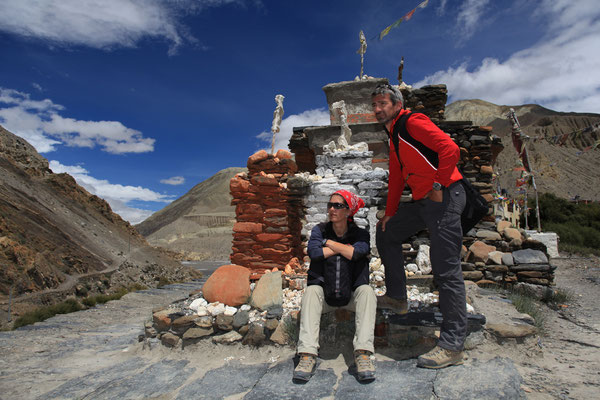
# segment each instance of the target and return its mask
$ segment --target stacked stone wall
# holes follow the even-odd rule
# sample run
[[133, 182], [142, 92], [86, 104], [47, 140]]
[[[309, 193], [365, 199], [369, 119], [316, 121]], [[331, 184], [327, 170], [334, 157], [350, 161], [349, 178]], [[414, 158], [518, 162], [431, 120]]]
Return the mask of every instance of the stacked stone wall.
[[231, 259], [232, 263], [249, 268], [252, 272], [251, 279], [257, 279], [267, 270], [282, 269], [295, 257], [302, 259], [303, 251], [301, 244], [301, 235], [303, 212], [303, 193], [288, 187], [288, 180], [298, 169], [289, 152], [280, 149], [275, 156], [264, 151], [260, 151], [251, 156], [247, 161], [248, 173], [238, 173], [230, 182], [230, 191], [233, 198], [231, 204], [236, 206], [236, 221], [233, 227], [233, 239]]
[[360, 227], [369, 230], [371, 234], [371, 244], [374, 249], [375, 235], [376, 214], [379, 207], [385, 204], [388, 172], [380, 168], [372, 168], [372, 152], [346, 151], [341, 151], [316, 156], [317, 166], [315, 175], [305, 176], [310, 183], [310, 188], [304, 201], [306, 209], [306, 223], [302, 232], [305, 238], [309, 237], [312, 229], [316, 224], [327, 221], [327, 212], [326, 205], [332, 193], [340, 189], [345, 189], [357, 194], [362, 198], [366, 206], [359, 210], [354, 217], [355, 223]]

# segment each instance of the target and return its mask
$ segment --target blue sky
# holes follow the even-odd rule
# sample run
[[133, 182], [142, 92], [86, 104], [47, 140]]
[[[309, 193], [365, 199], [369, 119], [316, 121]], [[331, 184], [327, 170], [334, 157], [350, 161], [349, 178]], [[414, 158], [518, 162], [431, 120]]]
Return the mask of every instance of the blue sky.
[[359, 31], [364, 30], [368, 45], [365, 57], [365, 74], [389, 78], [394, 84], [401, 55], [405, 57], [404, 81], [414, 87], [435, 83], [447, 83], [451, 101], [474, 98], [507, 105], [537, 103], [557, 111], [600, 112], [600, 10], [596, 0], [432, 0], [379, 42], [374, 36], [414, 8], [423, 0], [322, 1], [214, 0], [0, 0], [0, 125], [30, 141], [50, 162], [54, 172], [70, 172], [87, 190], [108, 200], [114, 210], [135, 224], [225, 167], [245, 165], [248, 156], [260, 148], [270, 148], [270, 130], [276, 94], [283, 94], [285, 114], [276, 147], [285, 149], [293, 126], [329, 124], [323, 85], [353, 79], [360, 73]]

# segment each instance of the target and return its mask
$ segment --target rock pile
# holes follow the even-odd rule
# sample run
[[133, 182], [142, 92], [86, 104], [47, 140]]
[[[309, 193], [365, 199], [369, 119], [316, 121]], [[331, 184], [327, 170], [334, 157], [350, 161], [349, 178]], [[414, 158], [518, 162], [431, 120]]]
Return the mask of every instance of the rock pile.
[[[294, 344], [297, 338], [299, 324], [298, 320], [304, 289], [284, 288], [285, 284], [280, 271], [265, 273], [255, 284], [249, 281], [250, 270], [240, 266], [226, 265], [217, 269], [206, 282], [201, 292], [193, 293], [186, 300], [153, 310], [152, 320], [145, 323], [145, 333], [143, 339], [150, 343], [158, 341], [168, 347], [182, 348], [206, 340], [224, 344], [239, 342], [246, 345], [255, 346], [266, 344]], [[438, 296], [431, 293], [422, 293], [417, 287], [411, 286], [408, 290], [409, 305], [412, 311], [430, 309], [438, 303]], [[349, 332], [353, 332], [353, 314], [341, 309], [340, 312], [323, 315], [322, 332], [324, 337], [340, 323], [350, 327]], [[232, 277], [232, 273], [236, 275], [236, 283], [231, 285], [221, 285], [225, 280]], [[218, 287], [218, 294], [213, 290]], [[236, 269], [246, 269], [241, 272]]]
[[411, 90], [411, 88], [406, 86], [400, 87], [405, 101], [405, 107], [410, 109], [414, 112], [423, 113], [436, 122], [444, 120], [444, 115], [445, 105], [447, 101], [447, 88], [445, 84], [440, 84], [436, 85], [430, 85], [417, 89]]
[[359, 210], [354, 218], [357, 225], [370, 231], [372, 248], [374, 247], [375, 235], [376, 214], [379, 206], [385, 203], [385, 197], [387, 189], [387, 180], [388, 172], [380, 168], [372, 168], [372, 152], [340, 151], [316, 156], [317, 167], [315, 175], [306, 174], [301, 175], [310, 183], [308, 194], [305, 198], [306, 216], [306, 223], [303, 228], [302, 233], [308, 238], [313, 227], [327, 220], [327, 212], [326, 205], [332, 193], [340, 189], [346, 189], [359, 195], [365, 203], [365, 207]]
[[524, 231], [511, 227], [508, 221], [499, 221], [497, 225], [492, 222], [483, 222], [477, 225], [464, 239], [462, 268], [465, 279], [472, 280], [479, 284], [487, 284], [510, 285], [522, 283], [548, 286], [553, 285], [555, 267], [550, 263], [546, 246], [541, 242], [528, 237]]
[[252, 273], [249, 279], [257, 279], [266, 271], [275, 268], [283, 268], [293, 257], [302, 258], [303, 254], [301, 246], [301, 218], [303, 217], [302, 192], [288, 187], [288, 178], [298, 170], [289, 152], [280, 149], [275, 156], [262, 150], [249, 157], [247, 164], [248, 173], [240, 173], [230, 180], [230, 191], [233, 198], [232, 205], [236, 205], [236, 222], [233, 228], [232, 263], [249, 268]]

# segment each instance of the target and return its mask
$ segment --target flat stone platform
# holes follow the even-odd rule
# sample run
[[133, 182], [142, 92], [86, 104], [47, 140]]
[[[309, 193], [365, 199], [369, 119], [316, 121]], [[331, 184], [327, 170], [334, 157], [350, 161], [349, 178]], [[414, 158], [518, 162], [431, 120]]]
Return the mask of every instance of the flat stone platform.
[[369, 384], [361, 384], [355, 379], [351, 349], [329, 346], [323, 351], [316, 374], [306, 385], [292, 382], [295, 350], [288, 346], [266, 346], [255, 348], [239, 345], [217, 345], [207, 341], [182, 350], [168, 349], [161, 345], [151, 346], [138, 342], [138, 336], [143, 333], [143, 323], [154, 307], [183, 298], [201, 286], [201, 281], [127, 294], [121, 299], [84, 311], [54, 317], [46, 321], [14, 331], [0, 333], [0, 399], [143, 399], [147, 398], [178, 399], [198, 398], [203, 399], [253, 399], [278, 398], [295, 399], [334, 398], [344, 399], [355, 395], [361, 398], [450, 399], [508, 399], [523, 398], [520, 375], [510, 359], [498, 357], [485, 360], [467, 359], [464, 365], [435, 371], [416, 368], [415, 355], [399, 356], [392, 347], [378, 348], [376, 354], [377, 380]]

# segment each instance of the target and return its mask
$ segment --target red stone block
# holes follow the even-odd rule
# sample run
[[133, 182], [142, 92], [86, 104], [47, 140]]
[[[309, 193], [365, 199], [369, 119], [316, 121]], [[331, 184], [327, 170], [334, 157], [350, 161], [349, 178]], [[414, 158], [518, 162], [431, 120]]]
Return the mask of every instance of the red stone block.
[[278, 250], [270, 248], [262, 248], [258, 250], [257, 249], [257, 253], [265, 258], [279, 257], [279, 258], [283, 257], [287, 257], [286, 260], [289, 260], [291, 257], [291, 253], [288, 249], [287, 251]]
[[239, 222], [241, 222], [262, 223], [262, 216], [260, 216], [253, 214], [246, 214], [242, 215], [238, 215], [235, 219]]
[[275, 157], [281, 160], [284, 159], [290, 159], [292, 158], [292, 154], [287, 150], [281, 149], [279, 149], [275, 155]]
[[217, 301], [230, 306], [238, 306], [246, 303], [250, 296], [250, 269], [237, 265], [224, 265], [215, 270], [203, 286], [203, 296], [207, 301], [212, 303]]
[[287, 226], [288, 224], [288, 220], [287, 216], [283, 216], [285, 217], [276, 217], [264, 218], [264, 223], [269, 226]]
[[272, 245], [274, 249], [278, 250], [287, 251], [289, 248], [290, 247], [282, 244], [275, 244], [273, 245]]
[[279, 182], [273, 177], [266, 176], [260, 175], [256, 175], [251, 178], [251, 182], [253, 185], [268, 186], [279, 186]]
[[230, 181], [230, 191], [233, 192], [247, 192], [250, 185], [250, 181], [237, 177], [233, 177]]
[[267, 217], [275, 217], [284, 216], [288, 215], [288, 213], [285, 209], [279, 208], [269, 208], [264, 211], [264, 216]]
[[269, 157], [269, 154], [264, 150], [260, 150], [252, 155], [248, 158], [247, 163], [248, 168], [249, 168], [254, 164], [259, 163], [265, 160]]
[[233, 230], [234, 232], [253, 233], [259, 233], [263, 231], [263, 225], [259, 223], [245, 222], [236, 222], [234, 225]]
[[263, 214], [263, 210], [260, 204], [255, 204], [241, 203], [243, 204], [239, 204], [236, 208], [236, 215], [249, 214], [258, 214], [262, 215]]
[[251, 185], [249, 188], [249, 192], [252, 193], [259, 194], [263, 196], [277, 196], [273, 198], [275, 198], [281, 205], [281, 195], [284, 189], [279, 186], [280, 185], [276, 186]]
[[284, 235], [275, 233], [276, 234], [270, 233], [261, 233], [257, 235], [256, 236], [257, 240], [261, 242], [273, 242], [278, 241], [284, 238]]

